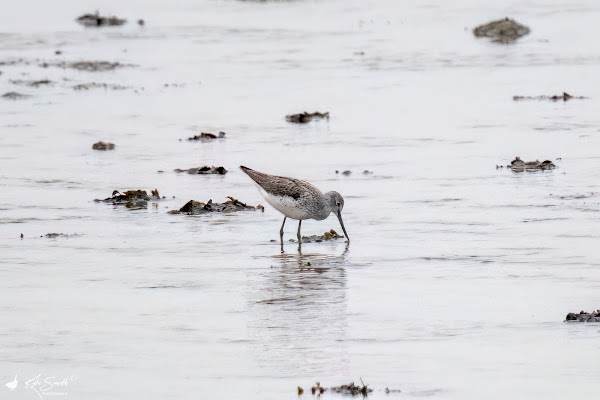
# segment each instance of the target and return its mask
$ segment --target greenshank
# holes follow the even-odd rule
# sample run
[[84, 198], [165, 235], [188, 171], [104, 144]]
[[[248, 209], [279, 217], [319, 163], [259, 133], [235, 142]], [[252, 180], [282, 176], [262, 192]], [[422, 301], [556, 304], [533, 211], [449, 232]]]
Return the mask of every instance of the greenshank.
[[345, 236], [349, 243], [349, 238], [343, 223], [341, 212], [344, 206], [344, 199], [338, 192], [332, 191], [324, 193], [308, 182], [293, 178], [271, 175], [259, 172], [244, 166], [240, 166], [243, 172], [247, 174], [256, 184], [261, 194], [269, 204], [285, 216], [280, 231], [280, 239], [283, 244], [283, 231], [285, 223], [288, 217], [299, 221], [297, 234], [299, 245], [302, 241], [301, 236], [301, 222], [306, 219], [325, 220], [332, 212], [337, 216]]

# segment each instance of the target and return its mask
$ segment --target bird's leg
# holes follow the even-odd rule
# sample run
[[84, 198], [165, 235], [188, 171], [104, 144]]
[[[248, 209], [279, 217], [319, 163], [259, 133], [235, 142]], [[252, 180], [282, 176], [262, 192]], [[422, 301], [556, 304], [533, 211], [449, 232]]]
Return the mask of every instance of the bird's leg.
[[302, 239], [301, 234], [301, 220], [299, 220], [298, 230], [297, 234], [298, 240], [298, 250], [299, 254], [303, 254], [301, 252]]
[[282, 244], [283, 242], [284, 227], [287, 217], [284, 217], [284, 218], [280, 231], [280, 240]]

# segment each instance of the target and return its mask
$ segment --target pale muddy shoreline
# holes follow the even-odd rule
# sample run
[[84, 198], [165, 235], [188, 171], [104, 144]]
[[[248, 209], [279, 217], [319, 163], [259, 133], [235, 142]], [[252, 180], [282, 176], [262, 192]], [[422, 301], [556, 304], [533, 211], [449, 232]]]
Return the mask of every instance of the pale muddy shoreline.
[[[313, 397], [310, 389], [318, 380], [325, 388], [363, 381], [374, 390], [368, 398], [496, 399], [503, 398], [594, 399], [600, 358], [593, 357], [599, 323], [565, 323], [565, 315], [578, 310], [596, 310], [600, 261], [596, 250], [600, 205], [598, 74], [600, 52], [595, 43], [599, 7], [591, 1], [537, 5], [514, 2], [501, 7], [464, 1], [455, 4], [383, 1], [376, 4], [335, 1], [252, 2], [183, 0], [167, 5], [154, 0], [140, 10], [139, 5], [109, 1], [99, 12], [129, 20], [124, 26], [84, 28], [74, 18], [97, 8], [93, 3], [20, 3], [0, 17], [0, 95], [15, 92], [28, 97], [1, 100], [0, 171], [0, 319], [5, 323], [0, 339], [0, 376], [10, 383], [18, 372], [19, 387], [6, 398], [37, 398], [23, 383], [37, 375], [70, 378], [67, 398], [216, 398], [285, 399]], [[345, 197], [344, 222], [352, 240], [312, 240], [298, 254], [294, 223], [287, 227], [283, 255], [278, 241], [281, 216], [268, 205], [261, 211], [169, 215], [191, 201], [225, 203], [229, 196], [250, 207], [265, 203], [239, 164], [269, 173], [306, 179], [324, 191], [337, 190]], [[475, 26], [508, 16], [529, 27], [530, 33], [507, 45], [473, 37]], [[145, 206], [130, 207], [100, 200], [138, 189], [148, 192]], [[308, 237], [339, 229], [336, 218], [302, 223], [302, 233]], [[523, 161], [550, 160], [556, 168], [518, 172], [506, 168], [517, 155]], [[285, 118], [304, 111], [330, 114], [299, 124]], [[514, 96], [547, 95], [551, 101], [513, 101]], [[202, 167], [222, 167], [228, 173], [202, 174]], [[100, 141], [116, 145], [107, 152], [91, 148]], [[321, 398], [343, 398], [330, 389]], [[586, 98], [566, 101], [560, 93]], [[40, 17], [26, 18], [33, 8]]]

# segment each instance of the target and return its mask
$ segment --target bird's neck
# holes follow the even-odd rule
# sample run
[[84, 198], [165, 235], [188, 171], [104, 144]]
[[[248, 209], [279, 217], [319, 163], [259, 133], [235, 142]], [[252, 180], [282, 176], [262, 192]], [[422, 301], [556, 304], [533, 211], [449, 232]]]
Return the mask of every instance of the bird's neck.
[[335, 201], [334, 196], [332, 192], [328, 192], [324, 194], [325, 205], [324, 203], [323, 208], [323, 212], [328, 216], [333, 210], [335, 203]]

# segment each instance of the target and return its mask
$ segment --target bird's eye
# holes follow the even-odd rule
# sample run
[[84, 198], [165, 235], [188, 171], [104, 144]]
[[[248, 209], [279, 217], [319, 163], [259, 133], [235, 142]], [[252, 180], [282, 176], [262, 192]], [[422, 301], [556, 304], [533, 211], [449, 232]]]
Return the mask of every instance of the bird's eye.
[[342, 204], [339, 202], [336, 203], [338, 207]]

